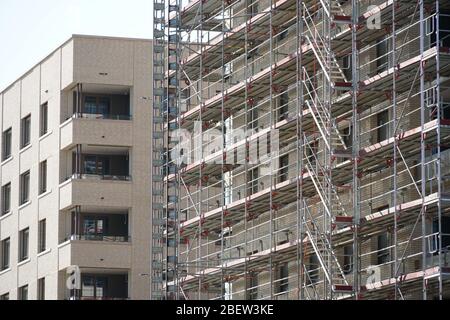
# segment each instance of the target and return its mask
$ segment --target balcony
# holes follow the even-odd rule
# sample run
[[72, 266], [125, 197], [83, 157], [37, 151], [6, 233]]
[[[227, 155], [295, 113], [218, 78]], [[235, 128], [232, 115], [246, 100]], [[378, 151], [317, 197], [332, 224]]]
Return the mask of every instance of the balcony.
[[65, 221], [71, 221], [70, 228], [67, 228], [66, 232], [67, 236], [65, 240], [76, 241], [119, 242], [130, 242], [131, 240], [129, 233], [128, 213], [124, 213], [120, 211], [116, 213], [108, 213], [98, 212], [94, 213], [88, 212], [81, 212], [78, 210], [74, 210], [65, 217]]
[[132, 121], [88, 118], [86, 114], [82, 116], [74, 117], [69, 119], [60, 126], [60, 133], [61, 135], [60, 150], [69, 150], [79, 144], [83, 144], [109, 146], [117, 146], [132, 147]]
[[128, 300], [128, 273], [97, 273], [87, 270], [81, 274], [81, 290], [72, 290], [66, 294], [69, 300]]
[[65, 93], [63, 97], [62, 123], [60, 127], [61, 133], [61, 150], [67, 150], [78, 144], [109, 145], [131, 146], [132, 128], [131, 118], [130, 88], [123, 86], [107, 86], [83, 84], [76, 87], [71, 91]]
[[131, 242], [109, 241], [97, 241], [98, 237], [95, 241], [87, 240], [76, 240], [75, 236], [74, 238], [60, 244], [58, 248], [60, 270], [64, 269], [70, 266], [76, 265], [85, 268], [90, 268], [113, 269], [117, 268], [124, 269], [131, 269], [132, 249]]

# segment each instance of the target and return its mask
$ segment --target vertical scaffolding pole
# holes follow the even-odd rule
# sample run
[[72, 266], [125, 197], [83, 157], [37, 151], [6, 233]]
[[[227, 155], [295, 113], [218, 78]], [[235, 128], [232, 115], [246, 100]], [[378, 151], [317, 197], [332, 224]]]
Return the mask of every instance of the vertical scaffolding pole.
[[359, 23], [359, 4], [358, 0], [352, 0], [352, 86], [352, 158], [353, 162], [352, 169], [352, 181], [353, 227], [353, 243], [352, 247], [353, 275], [353, 290], [355, 299], [359, 301], [360, 295], [360, 290], [361, 286], [360, 279], [361, 275], [360, 252], [360, 239], [359, 235], [360, 223], [360, 191], [359, 168], [358, 166], [359, 160], [360, 140], [358, 98], [359, 90], [359, 50], [357, 35]]

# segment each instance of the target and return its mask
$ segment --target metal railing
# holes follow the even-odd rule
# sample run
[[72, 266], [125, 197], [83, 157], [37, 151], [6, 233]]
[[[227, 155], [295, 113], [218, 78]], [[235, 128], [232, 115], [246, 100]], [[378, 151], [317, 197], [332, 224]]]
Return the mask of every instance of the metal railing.
[[102, 235], [92, 235], [87, 234], [83, 235], [71, 235], [69, 240], [74, 241], [92, 241], [111, 242], [131, 242], [131, 237], [129, 236], [122, 236]]

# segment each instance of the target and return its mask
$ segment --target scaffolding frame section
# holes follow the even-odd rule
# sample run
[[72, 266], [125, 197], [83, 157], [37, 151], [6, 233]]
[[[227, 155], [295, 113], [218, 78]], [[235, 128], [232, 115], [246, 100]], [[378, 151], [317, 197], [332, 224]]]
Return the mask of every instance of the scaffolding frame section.
[[152, 283], [153, 297], [173, 299], [442, 299], [448, 294], [450, 229], [449, 183], [450, 169], [445, 161], [450, 159], [450, 4], [437, 0], [375, 0], [370, 2], [361, 0], [206, 0], [154, 0], [155, 45], [165, 48], [154, 54], [154, 100], [153, 141], [161, 141], [161, 148], [155, 148], [153, 195], [153, 260]]

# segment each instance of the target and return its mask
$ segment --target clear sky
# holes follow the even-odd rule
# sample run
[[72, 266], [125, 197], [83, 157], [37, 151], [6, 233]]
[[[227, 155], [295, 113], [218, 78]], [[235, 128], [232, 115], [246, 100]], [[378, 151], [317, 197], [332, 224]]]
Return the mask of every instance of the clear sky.
[[126, 37], [150, 38], [152, 33], [152, 0], [71, 0], [0, 0], [0, 92], [63, 43], [70, 38], [72, 34], [85, 34]]

